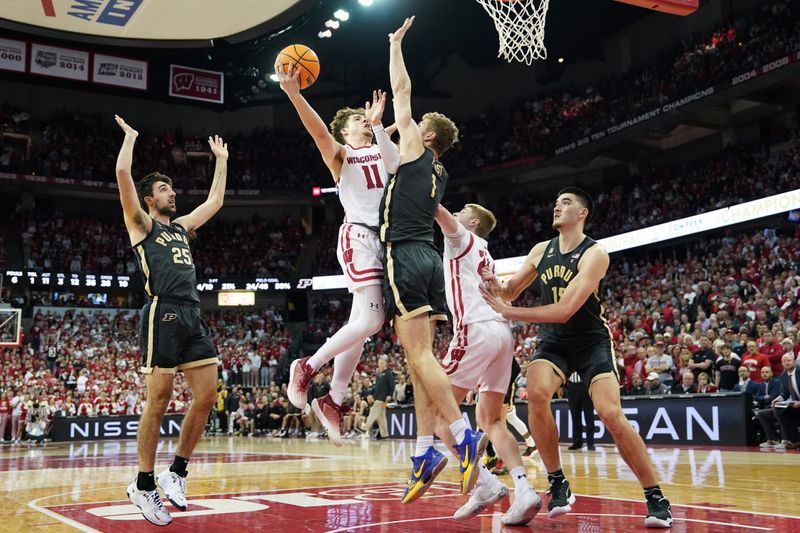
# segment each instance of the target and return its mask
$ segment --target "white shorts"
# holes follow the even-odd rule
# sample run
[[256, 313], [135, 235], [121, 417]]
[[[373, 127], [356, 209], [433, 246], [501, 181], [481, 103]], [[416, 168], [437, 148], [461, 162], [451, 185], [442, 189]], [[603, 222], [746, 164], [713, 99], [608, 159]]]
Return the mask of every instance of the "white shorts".
[[446, 356], [442, 361], [442, 365], [452, 385], [466, 389], [476, 388], [481, 392], [495, 392], [505, 395], [508, 390], [514, 351], [514, 338], [508, 323], [496, 320], [465, 324], [455, 333]]
[[372, 285], [381, 285], [384, 275], [384, 270], [382, 265], [383, 247], [377, 234], [368, 228], [358, 225], [345, 223], [340, 227], [339, 236], [339, 244], [337, 248], [337, 257], [345, 277], [349, 293], [361, 287]]

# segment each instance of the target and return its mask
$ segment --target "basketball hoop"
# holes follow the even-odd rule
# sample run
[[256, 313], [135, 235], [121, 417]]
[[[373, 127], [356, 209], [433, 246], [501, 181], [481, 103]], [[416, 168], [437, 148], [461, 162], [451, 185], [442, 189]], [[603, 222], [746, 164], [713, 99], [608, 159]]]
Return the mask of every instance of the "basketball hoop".
[[545, 30], [545, 21], [548, 8], [549, 0], [476, 0], [492, 18], [499, 36], [499, 48], [498, 57], [502, 57], [509, 62], [514, 61], [524, 62], [529, 66], [533, 60], [546, 59], [547, 51], [544, 44]]

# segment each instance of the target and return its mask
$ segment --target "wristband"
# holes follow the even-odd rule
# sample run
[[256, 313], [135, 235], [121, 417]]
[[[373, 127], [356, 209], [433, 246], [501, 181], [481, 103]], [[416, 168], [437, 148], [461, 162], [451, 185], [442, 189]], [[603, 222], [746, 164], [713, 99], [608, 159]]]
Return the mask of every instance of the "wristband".
[[381, 122], [377, 125], [373, 125], [372, 127], [373, 133], [374, 133], [385, 130]]

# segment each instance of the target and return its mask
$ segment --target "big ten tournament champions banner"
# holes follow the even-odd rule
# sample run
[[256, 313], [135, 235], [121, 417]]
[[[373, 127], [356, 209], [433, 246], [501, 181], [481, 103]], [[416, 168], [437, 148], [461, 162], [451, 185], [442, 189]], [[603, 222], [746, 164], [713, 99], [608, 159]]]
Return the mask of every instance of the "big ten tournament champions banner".
[[[137, 435], [140, 416], [124, 415], [120, 416], [80, 417], [54, 418], [51, 432], [53, 440], [57, 442], [83, 440], [135, 439]], [[166, 414], [162, 420], [160, 432], [161, 437], [178, 437], [184, 414]]]
[[[779, 214], [800, 209], [800, 189], [791, 191], [681, 219], [601, 239], [597, 241], [604, 246], [609, 253], [613, 253], [666, 241]], [[346, 288], [344, 275], [336, 276], [314, 276], [313, 281], [313, 290], [326, 290]], [[496, 273], [501, 276], [513, 274], [522, 264], [526, 256], [520, 256], [495, 260]]]
[[666, 113], [678, 110], [682, 107], [745, 82], [762, 76], [779, 69], [800, 61], [800, 52], [797, 51], [735, 76], [730, 80], [713, 87], [708, 87], [674, 101], [650, 110], [630, 119], [625, 120], [589, 135], [566, 145], [556, 148], [555, 155], [560, 155], [611, 135], [638, 124], [652, 119]]
[[148, 63], [144, 61], [128, 58], [104, 54], [95, 53], [93, 60], [93, 74], [92, 81], [95, 83], [145, 91], [148, 89]]
[[0, 17], [15, 22], [55, 30], [99, 36], [132, 39], [165, 40], [206, 40], [234, 35], [268, 21], [303, 2], [303, 0], [238, 0], [232, 1], [210, 0], [1, 0], [0, 5]]
[[90, 55], [88, 51], [79, 50], [33, 43], [31, 49], [30, 73], [40, 75], [85, 82], [89, 82], [89, 59]]
[[172, 64], [170, 68], [170, 81], [169, 96], [222, 104], [224, 96], [224, 73], [193, 68]]
[[13, 40], [13, 39], [0, 38], [0, 70], [4, 70], [18, 72], [26, 72], [27, 62], [27, 43], [24, 41]]
[[[721, 446], [746, 445], [753, 439], [751, 407], [752, 399], [748, 394], [732, 394], [622, 398], [622, 411], [647, 445], [675, 444], [680, 445], [717, 445]], [[390, 438], [412, 438], [416, 437], [415, 415], [413, 407], [388, 408], [387, 413]], [[559, 433], [559, 441], [568, 442], [573, 441], [573, 428], [567, 400], [554, 400], [551, 405]], [[594, 431], [595, 443], [613, 443], [613, 439], [597, 416]], [[475, 428], [475, 406], [462, 406], [462, 410]], [[516, 404], [517, 414], [521, 420], [528, 420], [527, 403]], [[520, 436], [512, 430], [520, 441]]]

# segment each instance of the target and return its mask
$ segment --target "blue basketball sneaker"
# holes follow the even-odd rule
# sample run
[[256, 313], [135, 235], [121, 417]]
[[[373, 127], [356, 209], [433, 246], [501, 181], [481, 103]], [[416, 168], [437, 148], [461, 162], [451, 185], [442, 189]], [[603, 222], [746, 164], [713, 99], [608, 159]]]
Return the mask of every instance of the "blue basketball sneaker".
[[466, 495], [472, 490], [478, 478], [479, 473], [480, 459], [483, 455], [488, 444], [488, 436], [479, 431], [475, 432], [467, 428], [463, 442], [454, 446], [460, 457], [461, 486], [462, 494]]
[[446, 457], [437, 451], [431, 445], [423, 456], [411, 457], [412, 461], [412, 470], [405, 493], [402, 499], [402, 504], [407, 504], [412, 502], [424, 494], [433, 482], [436, 477], [444, 468], [448, 461]]

